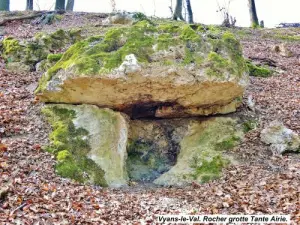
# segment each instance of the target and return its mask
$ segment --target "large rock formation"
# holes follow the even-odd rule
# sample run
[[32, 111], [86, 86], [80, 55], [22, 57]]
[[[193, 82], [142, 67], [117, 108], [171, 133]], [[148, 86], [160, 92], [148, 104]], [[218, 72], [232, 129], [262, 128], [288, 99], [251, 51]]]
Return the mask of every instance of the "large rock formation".
[[135, 120], [130, 121], [123, 115], [108, 109], [101, 109], [96, 106], [88, 105], [73, 105], [58, 104], [46, 106], [43, 110], [54, 131], [50, 134], [51, 144], [47, 147], [49, 151], [57, 157], [56, 171], [60, 175], [80, 182], [112, 187], [126, 186], [129, 180], [137, 182], [153, 182], [160, 185], [169, 186], [184, 186], [194, 181], [203, 182], [218, 178], [223, 168], [231, 163], [232, 159], [224, 152], [232, 148], [239, 143], [243, 136], [242, 129], [233, 119], [221, 117], [206, 120], [192, 119], [173, 119], [154, 121]]
[[81, 104], [92, 104], [124, 112], [134, 118], [143, 117], [184, 117], [194, 115], [224, 114], [235, 111], [240, 104], [242, 95], [247, 81], [247, 69], [244, 61], [239, 43], [232, 34], [228, 33], [211, 37], [205, 34], [200, 27], [175, 23], [154, 25], [147, 21], [141, 21], [129, 27], [112, 28], [103, 36], [89, 38], [74, 45], [64, 54], [61, 60], [44, 75], [36, 92], [40, 100], [46, 102]]
[[56, 169], [58, 173], [64, 177], [68, 177], [81, 182], [113, 187], [118, 187], [126, 185], [128, 178], [126, 168], [126, 163], [127, 153], [126, 149], [128, 128], [126, 118], [122, 115], [109, 109], [100, 109], [95, 106], [84, 105], [76, 106], [59, 104], [59, 105], [49, 105], [43, 109], [43, 113], [45, 114], [54, 131], [50, 134], [51, 144], [47, 149], [56, 155], [58, 162]]
[[[47, 149], [55, 154], [58, 161], [56, 167], [58, 174], [81, 182], [113, 187], [127, 186], [129, 180], [136, 182], [153, 182], [160, 185], [184, 186], [194, 181], [205, 182], [220, 176], [222, 169], [234, 160], [226, 152], [235, 146], [242, 138], [241, 126], [234, 119], [222, 117], [210, 118], [180, 118], [234, 112], [240, 104], [247, 79], [247, 67], [243, 58], [239, 43], [231, 33], [206, 33], [202, 26], [192, 26], [177, 22], [154, 25], [149, 19], [130, 26], [126, 25], [108, 30], [104, 36], [91, 37], [72, 46], [62, 55], [48, 55], [47, 60], [38, 66], [50, 69], [43, 75], [36, 93], [41, 101], [53, 103], [43, 109], [54, 131], [50, 134], [51, 144]], [[127, 119], [125, 113], [134, 120]], [[141, 120], [137, 118], [148, 118]], [[165, 118], [159, 120], [154, 118]]]

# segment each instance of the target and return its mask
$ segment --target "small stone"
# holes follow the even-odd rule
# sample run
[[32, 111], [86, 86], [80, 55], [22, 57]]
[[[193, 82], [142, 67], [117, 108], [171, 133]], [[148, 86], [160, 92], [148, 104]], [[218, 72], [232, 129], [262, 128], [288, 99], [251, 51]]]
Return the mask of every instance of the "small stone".
[[281, 154], [287, 151], [292, 151], [299, 152], [300, 144], [300, 138], [296, 133], [284, 126], [281, 122], [277, 121], [272, 121], [269, 126], [262, 130], [260, 137], [261, 137], [261, 141], [266, 144], [270, 145], [271, 149], [274, 153], [278, 153]]
[[7, 70], [15, 72], [30, 72], [31, 70], [30, 66], [27, 65], [23, 63], [19, 62], [12, 62], [8, 63], [6, 67], [7, 69]]
[[138, 61], [134, 54], [130, 54], [130, 55], [125, 56], [125, 60], [124, 61], [121, 65], [117, 70], [117, 71], [122, 73], [125, 74], [132, 74], [141, 71], [141, 67], [138, 63]]
[[273, 48], [273, 51], [279, 54], [284, 57], [291, 57], [293, 56], [293, 52], [288, 48], [287, 44], [283, 43], [279, 45], [275, 45]]

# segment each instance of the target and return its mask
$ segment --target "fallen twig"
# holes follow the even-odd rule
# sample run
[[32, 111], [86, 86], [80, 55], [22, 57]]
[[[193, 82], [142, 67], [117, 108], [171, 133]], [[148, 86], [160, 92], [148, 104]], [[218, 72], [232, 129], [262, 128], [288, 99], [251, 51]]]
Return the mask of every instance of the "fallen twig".
[[1, 20], [0, 21], [0, 26], [6, 25], [5, 24], [10, 22], [19, 20], [34, 19], [34, 18], [42, 16], [46, 14], [56, 13], [61, 14], [65, 13], [65, 11], [40, 11], [42, 12], [38, 12], [30, 15], [19, 16], [7, 18], [5, 18]]
[[27, 202], [26, 202], [22, 204], [13, 210], [10, 214], [11, 215], [13, 215], [17, 210], [21, 209], [27, 205]]

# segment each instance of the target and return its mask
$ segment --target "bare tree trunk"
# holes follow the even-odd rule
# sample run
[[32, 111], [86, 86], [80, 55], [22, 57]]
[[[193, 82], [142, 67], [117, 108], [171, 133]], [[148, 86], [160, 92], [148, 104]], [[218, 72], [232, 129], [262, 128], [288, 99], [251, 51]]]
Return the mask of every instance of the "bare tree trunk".
[[65, 9], [65, 0], [56, 0], [55, 9], [55, 10], [60, 11], [64, 11]]
[[255, 0], [248, 0], [249, 10], [251, 22], [251, 26], [254, 28], [259, 26], [259, 23], [257, 14], [256, 9]]
[[26, 10], [31, 10], [32, 12], [33, 8], [33, 0], [27, 0], [26, 3]]
[[182, 0], [176, 0], [176, 4], [175, 9], [173, 16], [173, 20], [179, 20], [177, 19], [184, 20], [183, 16], [182, 15]]
[[10, 1], [8, 0], [0, 0], [0, 11], [9, 11], [10, 7]]
[[191, 5], [190, 0], [186, 0], [186, 4], [188, 13], [188, 21], [191, 25], [192, 24], [194, 23], [193, 18], [193, 14]]
[[67, 1], [66, 10], [69, 11], [73, 11], [74, 7], [74, 1], [76, 0], [69, 0]]

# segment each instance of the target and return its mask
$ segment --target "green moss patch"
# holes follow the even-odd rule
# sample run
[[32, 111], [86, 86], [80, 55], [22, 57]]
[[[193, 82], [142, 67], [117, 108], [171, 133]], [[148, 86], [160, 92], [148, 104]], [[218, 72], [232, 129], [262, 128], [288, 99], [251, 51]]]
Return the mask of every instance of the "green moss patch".
[[258, 77], [265, 77], [263, 78], [269, 77], [271, 76], [273, 72], [268, 68], [264, 66], [259, 66], [255, 65], [249, 61], [247, 61], [247, 66], [249, 71], [249, 75], [251, 76]]
[[93, 161], [87, 157], [87, 153], [91, 150], [87, 140], [88, 133], [85, 129], [75, 127], [72, 120], [74, 119], [76, 115], [75, 111], [54, 106], [47, 106], [42, 111], [44, 115], [45, 115], [53, 130], [50, 136], [51, 144], [47, 148], [51, 153], [55, 155], [58, 161], [55, 167], [57, 174], [63, 177], [70, 178], [82, 183], [87, 183], [91, 182], [98, 185], [107, 186], [107, 184], [104, 178], [104, 171]]
[[47, 60], [51, 63], [53, 63], [59, 61], [62, 57], [63, 54], [61, 53], [57, 53], [59, 54], [50, 54], [47, 56]]
[[246, 133], [257, 128], [258, 124], [258, 121], [251, 119], [246, 121], [242, 124], [244, 133]]
[[[131, 26], [123, 26], [109, 29], [103, 36], [90, 37], [83, 41], [77, 43], [69, 48], [58, 63], [48, 70], [41, 80], [37, 93], [43, 91], [46, 87], [48, 81], [60, 70], [65, 71], [69, 74], [80, 76], [104, 76], [108, 74], [116, 72], [116, 70], [124, 61], [127, 55], [134, 54], [140, 64], [145, 67], [153, 63], [159, 63], [166, 66], [173, 65], [182, 67], [193, 63], [197, 68], [201, 67], [206, 57], [208, 62], [207, 67], [214, 67], [206, 69], [209, 75], [219, 77], [223, 74], [235, 74], [240, 78], [244, 73], [246, 68], [239, 43], [232, 34], [227, 32], [222, 36], [212, 39], [204, 35], [204, 30], [194, 26], [183, 24], [179, 22], [166, 22], [156, 25], [146, 20], [142, 20]], [[155, 61], [154, 55], [159, 51], [170, 55], [180, 47], [180, 54], [174, 57]], [[219, 52], [213, 53], [217, 48]]]
[[215, 147], [216, 150], [221, 150], [221, 151], [233, 149], [241, 140], [241, 138], [237, 136], [233, 135], [229, 137], [222, 141], [217, 143]]
[[224, 58], [220, 55], [214, 52], [212, 52], [208, 55], [207, 62], [209, 63], [209, 67], [207, 68], [206, 72], [209, 76], [213, 76], [222, 77], [224, 69], [225, 69], [229, 66], [229, 62], [228, 60]]
[[57, 58], [59, 55], [49, 53], [54, 52], [61, 51], [61, 49], [69, 45], [73, 44], [81, 38], [80, 31], [78, 30], [65, 31], [63, 30], [58, 30], [52, 34], [38, 33], [32, 40], [25, 42], [21, 42], [18, 40], [11, 37], [5, 38], [2, 43], [2, 55], [5, 60], [9, 63], [14, 62], [20, 62], [33, 68], [37, 63], [47, 58], [49, 54], [50, 54], [49, 60], [54, 61], [54, 60], [58, 61]]
[[191, 166], [195, 171], [192, 175], [193, 179], [198, 180], [200, 176], [201, 177], [200, 182], [203, 183], [219, 178], [223, 168], [229, 165], [230, 161], [229, 160], [224, 158], [220, 155], [216, 155], [210, 160], [202, 160], [201, 162], [201, 166], [196, 166], [198, 165], [198, 161], [202, 159], [195, 158], [191, 165]]

